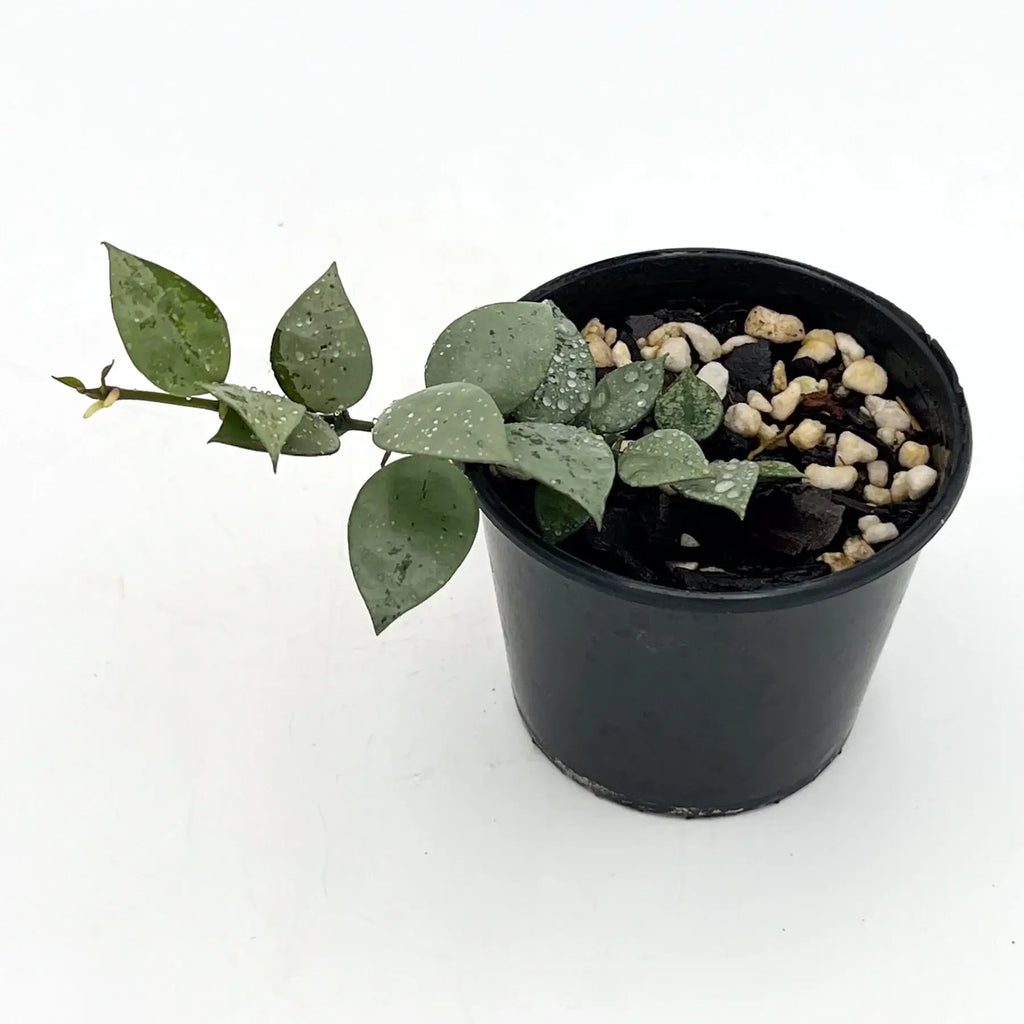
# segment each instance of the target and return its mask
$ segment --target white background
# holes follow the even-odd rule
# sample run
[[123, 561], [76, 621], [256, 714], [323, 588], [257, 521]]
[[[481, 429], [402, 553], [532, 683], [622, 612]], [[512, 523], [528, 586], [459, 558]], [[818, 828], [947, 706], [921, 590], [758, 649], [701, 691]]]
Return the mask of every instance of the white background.
[[[403, 1022], [850, 1021], [1004, 1022], [1017, 1017], [1024, 994], [1021, 570], [1021, 382], [1022, 82], [1017, 1], [580, 2], [37, 2], [0, 4], [0, 129], [3, 458], [0, 702], [0, 1019], [16, 1024]], [[819, 781], [777, 807], [731, 819], [691, 822], [646, 816], [597, 800], [558, 774], [530, 745], [513, 708], [482, 542], [449, 588], [375, 640], [348, 572], [342, 536], [351, 498], [378, 458], [364, 436], [349, 436], [334, 459], [284, 461], [276, 479], [262, 457], [203, 443], [214, 429], [209, 414], [126, 404], [82, 423], [84, 401], [46, 377], [69, 372], [94, 383], [105, 360], [119, 354], [114, 382], [137, 383], [108, 314], [104, 239], [181, 271], [215, 298], [231, 324], [235, 382], [271, 385], [265, 354], [279, 314], [335, 258], [375, 346], [377, 373], [363, 415], [417, 387], [427, 346], [452, 317], [595, 259], [659, 245], [724, 245], [770, 251], [822, 265], [894, 299], [938, 336], [960, 369], [976, 422], [975, 470], [958, 513], [925, 552], [847, 750]]]

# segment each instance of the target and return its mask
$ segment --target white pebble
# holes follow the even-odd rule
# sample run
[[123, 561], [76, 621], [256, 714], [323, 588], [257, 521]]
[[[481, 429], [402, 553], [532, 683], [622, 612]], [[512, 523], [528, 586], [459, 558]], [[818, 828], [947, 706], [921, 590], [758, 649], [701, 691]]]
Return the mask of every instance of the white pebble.
[[785, 390], [788, 385], [786, 369], [783, 361], [778, 360], [773, 368], [771, 384], [773, 394], [778, 394]]
[[862, 530], [863, 537], [866, 542], [873, 545], [889, 542], [896, 539], [899, 535], [899, 531], [896, 525], [892, 523], [879, 523]]
[[895, 400], [884, 399], [876, 395], [870, 395], [865, 398], [864, 406], [873, 419], [877, 428], [889, 428], [902, 431], [909, 431], [912, 426], [911, 416]]
[[809, 450], [821, 443], [826, 433], [826, 425], [820, 421], [812, 419], [803, 419], [788, 436], [789, 444], [801, 450]]
[[617, 329], [613, 327], [608, 327], [604, 333], [604, 339], [611, 349], [617, 343], [618, 333]]
[[680, 538], [679, 543], [681, 547], [691, 548], [695, 548], [700, 546], [698, 541], [691, 535], [687, 533], [683, 533]]
[[906, 440], [906, 435], [903, 431], [889, 427], [883, 427], [877, 430], [876, 435], [882, 443], [893, 449], [900, 447]]
[[771, 401], [772, 413], [773, 418], [780, 421], [784, 421], [794, 413], [801, 400], [802, 394], [799, 384], [791, 383], [781, 392], [775, 395]]
[[747, 393], [747, 404], [764, 414], [771, 414], [771, 404], [769, 400], [762, 395], [759, 391], [752, 390]]
[[693, 571], [697, 571], [699, 568], [699, 563], [695, 561], [677, 561], [668, 563], [670, 567]]
[[659, 346], [645, 346], [640, 346], [639, 350], [641, 357], [644, 361], [650, 361], [659, 356]]
[[712, 333], [699, 325], [687, 322], [681, 325], [683, 332], [695, 349], [703, 362], [710, 362], [719, 358], [721, 354], [721, 345]]
[[856, 564], [853, 559], [844, 553], [840, 552], [828, 552], [821, 555], [819, 560], [828, 565], [832, 572], [838, 572], [852, 567]]
[[853, 362], [844, 370], [841, 384], [850, 390], [867, 395], [879, 395], [885, 392], [888, 385], [888, 378], [885, 369], [873, 360], [865, 358]]
[[804, 325], [795, 315], [780, 313], [763, 306], [756, 306], [747, 314], [743, 332], [756, 338], [763, 338], [778, 343], [790, 343], [800, 341], [805, 337]]
[[630, 364], [632, 361], [631, 353], [627, 345], [623, 341], [618, 341], [611, 347], [611, 356], [616, 367], [621, 367]]
[[831, 449], [836, 447], [837, 441], [837, 434], [830, 432], [825, 434], [822, 442], [824, 446]]
[[836, 332], [835, 337], [837, 347], [843, 359], [844, 366], [848, 366], [852, 363], [864, 358], [866, 354], [865, 350], [855, 339], [852, 335], [842, 332]]
[[939, 476], [933, 467], [925, 465], [917, 465], [907, 471], [906, 481], [910, 498], [916, 500], [927, 494], [934, 486]]
[[876, 460], [869, 463], [866, 468], [869, 481], [871, 485], [880, 488], [886, 487], [888, 483], [889, 473], [889, 468], [886, 462], [880, 460]]
[[908, 440], [901, 446], [898, 457], [900, 465], [908, 469], [927, 464], [930, 458], [930, 453], [927, 446]]
[[681, 322], [670, 322], [663, 324], [651, 331], [646, 342], [650, 346], [660, 346], [664, 340], [674, 337], [676, 338], [683, 337], [683, 331]]
[[880, 517], [876, 515], [867, 515], [859, 518], [857, 523], [859, 531], [863, 534], [865, 530], [873, 526], [879, 525], [881, 521]]
[[724, 399], [728, 390], [729, 372], [721, 362], [709, 362], [698, 372], [697, 377], [713, 388], [720, 398]]
[[665, 368], [673, 372], [682, 372], [691, 366], [692, 359], [689, 345], [685, 338], [679, 337], [670, 337], [660, 344], [658, 355], [665, 357]]
[[[780, 433], [781, 429], [777, 424], [766, 423], [762, 423], [757, 435], [758, 441], [763, 445], [767, 446], [777, 438]], [[783, 440], [782, 445], [786, 444]]]
[[828, 383], [825, 379], [819, 380], [807, 375], [802, 375], [793, 379], [790, 383], [799, 385], [802, 395], [813, 394], [823, 394], [827, 392], [828, 388]]
[[899, 503], [909, 500], [910, 495], [909, 491], [908, 476], [908, 471], [895, 472], [890, 490], [891, 498], [892, 502]]
[[815, 329], [807, 333], [801, 346], [792, 358], [809, 358], [819, 364], [827, 363], [835, 357], [837, 348], [835, 335], [831, 330]]
[[588, 343], [595, 365], [600, 368], [616, 366], [610, 349], [602, 337], [596, 334], [591, 334], [587, 339]]
[[826, 466], [812, 463], [805, 469], [805, 476], [812, 485], [819, 488], [843, 491], [849, 491], [855, 486], [858, 477], [857, 470], [852, 466]]
[[843, 553], [856, 562], [864, 561], [873, 556], [875, 552], [865, 538], [861, 536], [852, 536], [846, 540], [843, 546]]
[[725, 355], [737, 348], [747, 344], [756, 343], [758, 339], [745, 334], [731, 336], [726, 342], [722, 343], [721, 348], [722, 355]]
[[836, 464], [851, 466], [857, 463], [869, 463], [878, 459], [878, 448], [850, 431], [843, 431], [839, 436], [835, 456]]
[[724, 414], [724, 424], [727, 429], [740, 436], [749, 438], [757, 436], [762, 424], [761, 414], [746, 403], [737, 403], [730, 406]]
[[864, 486], [863, 493], [864, 500], [873, 505], [888, 505], [893, 501], [890, 489], [869, 484]]

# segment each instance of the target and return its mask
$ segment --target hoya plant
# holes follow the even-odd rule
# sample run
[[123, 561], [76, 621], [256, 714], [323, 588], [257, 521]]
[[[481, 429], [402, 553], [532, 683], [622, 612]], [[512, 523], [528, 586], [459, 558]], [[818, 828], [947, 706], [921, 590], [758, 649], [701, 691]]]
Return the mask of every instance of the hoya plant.
[[[85, 417], [124, 401], [157, 402], [208, 411], [220, 419], [209, 441], [268, 453], [275, 472], [281, 455], [313, 457], [336, 454], [343, 434], [363, 431], [384, 453], [381, 466], [358, 491], [348, 522], [349, 557], [354, 577], [377, 633], [444, 586], [468, 554], [478, 527], [479, 505], [464, 464], [492, 464], [498, 473], [536, 482], [534, 506], [539, 529], [550, 543], [560, 543], [591, 520], [598, 529], [616, 476], [629, 487], [663, 487], [690, 499], [726, 507], [742, 517], [757, 480], [799, 473], [786, 463], [708, 462], [698, 442], [711, 436], [722, 421], [722, 402], [716, 392], [691, 372], [668, 376], [661, 357], [612, 369], [599, 381], [590, 347], [573, 323], [551, 302], [500, 302], [477, 308], [452, 322], [434, 343], [425, 362], [425, 388], [393, 402], [373, 419], [354, 418], [350, 410], [365, 396], [371, 380], [372, 360], [368, 339], [333, 264], [299, 296], [278, 322], [270, 343], [270, 361], [281, 395], [228, 382], [231, 350], [226, 318], [207, 295], [175, 272], [107, 244], [113, 319], [130, 361], [158, 391], [123, 388], [107, 382], [113, 363], [103, 369], [94, 388], [69, 375], [54, 378], [92, 400]], [[625, 437], [652, 417], [654, 422], [641, 437]]]

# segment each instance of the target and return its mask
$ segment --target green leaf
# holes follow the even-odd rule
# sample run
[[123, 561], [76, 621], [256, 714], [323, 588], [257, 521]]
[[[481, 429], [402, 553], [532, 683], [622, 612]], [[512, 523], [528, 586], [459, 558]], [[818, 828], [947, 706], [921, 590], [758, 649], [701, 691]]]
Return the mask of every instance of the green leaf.
[[336, 264], [332, 263], [326, 272], [303, 292], [282, 318], [275, 331], [270, 355], [273, 372], [285, 395], [315, 412], [334, 414], [355, 404], [366, 394], [372, 375], [372, 359], [368, 341], [358, 317], [348, 298], [339, 276]]
[[514, 411], [515, 419], [528, 422], [547, 422], [570, 423], [586, 408], [594, 391], [596, 370], [589, 346], [573, 323], [554, 305], [550, 303], [554, 320], [556, 346], [544, 378], [532, 396]]
[[392, 403], [377, 420], [372, 432], [372, 441], [384, 450], [410, 454], [424, 454], [464, 462], [488, 463], [507, 462], [510, 458], [502, 415], [489, 394], [477, 385], [465, 383], [447, 383], [428, 388]]
[[723, 402], [713, 388], [695, 375], [691, 369], [686, 369], [668, 389], [660, 395], [655, 406], [655, 421], [659, 427], [683, 430], [697, 441], [704, 440], [712, 436], [722, 423], [723, 415]]
[[465, 475], [450, 462], [427, 456], [413, 456], [391, 463], [374, 474], [361, 488], [353, 505], [348, 524], [349, 557], [355, 581], [369, 611], [377, 634], [403, 614], [436, 592], [450, 579], [470, 550], [477, 530], [479, 510], [475, 492]]
[[603, 434], [616, 434], [628, 430], [646, 417], [654, 406], [662, 387], [664, 376], [664, 359], [658, 358], [649, 361], [631, 364], [614, 370], [603, 378], [597, 386], [591, 400], [589, 417], [592, 428]]
[[75, 390], [80, 393], [85, 390], [85, 386], [83, 382], [77, 378], [72, 376], [53, 376], [54, 380], [67, 386]]
[[751, 463], [757, 467], [759, 476], [758, 481], [764, 483], [779, 481], [803, 479], [804, 474], [797, 467], [785, 461], [764, 460]]
[[[305, 412], [298, 425], [287, 438], [281, 450], [282, 455], [309, 457], [334, 454], [340, 447], [340, 440], [335, 430], [316, 414]], [[256, 451], [267, 451], [264, 446], [235, 411], [229, 408], [217, 433], [210, 439], [210, 443], [219, 443]]]
[[619, 455], [618, 464], [619, 477], [628, 485], [636, 487], [649, 487], [709, 477], [710, 473], [708, 461], [694, 439], [682, 430], [664, 429], [655, 431], [625, 446]]
[[192, 284], [171, 271], [105, 243], [108, 251], [111, 305], [115, 323], [131, 361], [150, 382], [168, 393], [180, 396], [196, 395], [208, 390], [203, 382], [223, 383], [230, 364], [230, 345], [226, 321], [212, 300]]
[[533, 479], [554, 489], [575, 501], [585, 509], [600, 528], [606, 499], [615, 477], [615, 460], [607, 444], [587, 429], [560, 424], [535, 424], [517, 423], [506, 426], [506, 435], [512, 459], [508, 464]]
[[503, 414], [510, 413], [532, 396], [545, 376], [555, 350], [556, 336], [552, 307], [544, 303], [520, 302], [503, 302], [480, 307], [457, 319], [444, 330], [432, 348], [425, 367], [425, 383], [429, 386], [451, 382], [464, 382], [477, 384], [490, 394]]
[[553, 544], [558, 544], [579, 530], [590, 518], [588, 512], [575, 501], [560, 492], [542, 484], [537, 484], [534, 497], [534, 509], [540, 531], [546, 540]]
[[744, 518], [747, 505], [758, 479], [758, 470], [755, 463], [733, 459], [728, 462], [715, 461], [708, 464], [712, 475], [709, 479], [673, 484], [673, 488], [686, 497], [708, 504], [724, 507], [734, 512], [740, 519]]
[[204, 386], [227, 407], [237, 413], [270, 455], [275, 472], [278, 458], [287, 439], [297, 427], [306, 410], [301, 406], [284, 397], [235, 385], [211, 383]]

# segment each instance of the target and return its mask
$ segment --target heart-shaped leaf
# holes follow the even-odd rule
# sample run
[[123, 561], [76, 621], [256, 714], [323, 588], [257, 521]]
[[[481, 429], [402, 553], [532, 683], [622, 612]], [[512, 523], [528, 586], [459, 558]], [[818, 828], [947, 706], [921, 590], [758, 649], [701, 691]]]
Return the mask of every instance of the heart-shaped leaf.
[[[284, 443], [281, 451], [283, 455], [308, 457], [334, 454], [340, 447], [340, 440], [336, 431], [317, 415], [306, 412]], [[228, 408], [217, 434], [210, 438], [210, 443], [219, 443], [254, 451], [267, 451], [235, 410]]]
[[451, 382], [466, 382], [478, 385], [490, 394], [503, 414], [509, 414], [533, 395], [548, 370], [556, 345], [555, 327], [552, 307], [545, 303], [521, 302], [503, 302], [480, 307], [457, 319], [444, 330], [432, 348], [425, 367], [425, 383], [429, 386]]
[[281, 319], [274, 334], [270, 355], [273, 372], [285, 395], [315, 412], [334, 414], [355, 404], [366, 394], [372, 375], [372, 360], [368, 340], [357, 315], [348, 298], [339, 276], [336, 264], [332, 263], [326, 272], [303, 292]]
[[355, 581], [369, 611], [377, 634], [403, 614], [436, 592], [450, 579], [470, 550], [477, 530], [479, 510], [475, 492], [465, 475], [449, 461], [425, 456], [413, 456], [391, 463], [375, 473], [362, 487], [354, 502], [348, 524], [349, 557]]
[[589, 417], [592, 428], [602, 434], [616, 434], [628, 430], [646, 417], [654, 406], [662, 387], [664, 376], [664, 359], [658, 358], [649, 361], [631, 364], [614, 370], [605, 376], [596, 387], [591, 400]]
[[713, 388], [695, 375], [691, 369], [685, 369], [675, 382], [658, 397], [655, 407], [655, 421], [659, 427], [683, 430], [696, 440], [704, 440], [712, 436], [722, 423], [723, 415], [723, 402]]
[[649, 487], [709, 477], [710, 473], [708, 461], [696, 441], [683, 430], [663, 429], [653, 432], [625, 446], [619, 455], [618, 464], [619, 477], [628, 485], [636, 487]]
[[584, 508], [600, 528], [606, 499], [615, 477], [615, 461], [610, 449], [603, 440], [586, 429], [560, 424], [537, 424], [517, 423], [506, 426], [506, 435], [512, 458], [509, 465], [533, 479], [554, 489], [572, 499]]
[[534, 509], [540, 531], [546, 540], [553, 544], [558, 544], [579, 530], [590, 517], [586, 509], [582, 508], [577, 502], [556, 490], [538, 483], [534, 497]]
[[131, 361], [150, 382], [168, 393], [180, 396], [196, 395], [208, 390], [203, 382], [224, 382], [230, 364], [230, 344], [226, 322], [214, 302], [195, 286], [169, 270], [105, 243], [108, 252], [111, 305], [116, 327]]
[[802, 479], [804, 475], [800, 469], [786, 461], [769, 460], [753, 461], [753, 465], [758, 468], [759, 482], [766, 483], [776, 481], [797, 480]]
[[556, 346], [544, 378], [533, 395], [513, 412], [515, 419], [527, 422], [548, 422], [569, 423], [588, 406], [594, 389], [596, 369], [588, 343], [583, 339], [575, 325], [555, 305], [551, 304], [556, 338]]
[[286, 441], [302, 420], [305, 410], [302, 406], [284, 397], [235, 385], [209, 382], [203, 386], [230, 409], [237, 413], [270, 455], [273, 466], [276, 472], [278, 458]]
[[504, 419], [490, 395], [477, 385], [455, 382], [434, 386], [393, 402], [380, 416], [372, 430], [372, 439], [381, 449], [408, 454], [426, 454], [463, 462], [489, 463], [508, 462], [511, 457], [506, 441]]
[[758, 479], [758, 469], [755, 463], [733, 459], [728, 462], [714, 461], [709, 464], [711, 478], [674, 484], [673, 488], [684, 496], [707, 504], [725, 507], [732, 511], [740, 518], [744, 518], [747, 505]]

